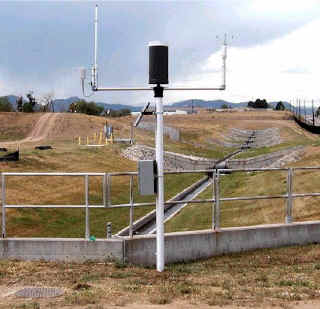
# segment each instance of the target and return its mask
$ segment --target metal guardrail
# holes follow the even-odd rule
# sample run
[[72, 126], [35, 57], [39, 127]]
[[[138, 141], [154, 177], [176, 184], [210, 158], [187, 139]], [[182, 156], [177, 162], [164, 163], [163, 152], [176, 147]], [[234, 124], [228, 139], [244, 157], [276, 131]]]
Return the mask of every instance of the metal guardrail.
[[[103, 208], [108, 209], [115, 208], [130, 207], [129, 225], [130, 227], [129, 235], [133, 238], [133, 216], [135, 207], [148, 206], [155, 206], [156, 202], [135, 203], [133, 190], [134, 182], [134, 177], [139, 175], [137, 172], [103, 173], [21, 173], [1, 172], [1, 193], [2, 215], [2, 238], [6, 238], [6, 208], [85, 208], [85, 239], [90, 239], [90, 208]], [[301, 170], [320, 170], [320, 167], [298, 167], [296, 168], [264, 168], [232, 169], [191, 170], [177, 171], [167, 171], [164, 175], [181, 174], [193, 174], [197, 173], [210, 175], [213, 179], [212, 184], [212, 199], [207, 199], [183, 200], [166, 202], [165, 205], [173, 204], [200, 203], [212, 203], [212, 229], [216, 230], [220, 230], [220, 202], [224, 201], [278, 199], [287, 199], [285, 223], [289, 224], [292, 223], [292, 217], [293, 199], [301, 197], [313, 197], [320, 196], [320, 193], [315, 192], [309, 193], [293, 193], [293, 186], [294, 171]], [[59, 176], [84, 177], [84, 189], [85, 201], [84, 205], [10, 205], [6, 203], [7, 178], [16, 176]], [[287, 190], [286, 194], [262, 196], [232, 197], [220, 197], [220, 176], [225, 173], [246, 172], [268, 172], [271, 171], [287, 171]], [[129, 203], [125, 204], [111, 204], [111, 178], [117, 176], [130, 176], [130, 182]], [[102, 195], [103, 205], [89, 205], [89, 176], [98, 176], [102, 177], [102, 185], [103, 193]]]

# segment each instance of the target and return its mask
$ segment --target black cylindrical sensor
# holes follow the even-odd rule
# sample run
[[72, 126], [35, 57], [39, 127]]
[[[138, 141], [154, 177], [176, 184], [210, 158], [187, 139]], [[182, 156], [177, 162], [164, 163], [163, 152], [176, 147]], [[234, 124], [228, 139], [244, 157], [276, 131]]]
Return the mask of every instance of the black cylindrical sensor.
[[149, 84], [168, 84], [168, 46], [157, 41], [154, 41], [149, 43]]

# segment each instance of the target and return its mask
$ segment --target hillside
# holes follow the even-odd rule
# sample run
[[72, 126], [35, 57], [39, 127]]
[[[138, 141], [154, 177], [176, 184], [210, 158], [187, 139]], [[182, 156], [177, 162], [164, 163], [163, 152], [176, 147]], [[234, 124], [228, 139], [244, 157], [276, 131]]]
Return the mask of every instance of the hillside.
[[[1, 171], [74, 172], [110, 172], [133, 171], [137, 170], [137, 163], [123, 158], [120, 153], [126, 146], [120, 143], [98, 148], [79, 146], [77, 136], [82, 136], [83, 140], [88, 136], [92, 138], [93, 134], [102, 131], [106, 118], [75, 114], [60, 113], [54, 114], [41, 114], [1, 113], [2, 132], [8, 132], [1, 136], [2, 145], [9, 145], [9, 149], [15, 149], [16, 143], [20, 144], [21, 158], [19, 162], [0, 163]], [[282, 140], [277, 146], [254, 149], [244, 153], [247, 157], [286, 148], [290, 146], [305, 145], [307, 150], [301, 160], [290, 166], [318, 165], [317, 156], [319, 149], [319, 137], [306, 132], [299, 128], [286, 112], [260, 112], [205, 113], [177, 116], [165, 116], [165, 124], [180, 129], [181, 141], [175, 141], [165, 138], [165, 148], [170, 151], [212, 158], [218, 158], [231, 152], [232, 148], [225, 147], [223, 143], [225, 137], [232, 128], [251, 130], [255, 129], [278, 128]], [[65, 236], [82, 237], [84, 230], [83, 211], [66, 209], [45, 211], [43, 209], [19, 210], [11, 209], [8, 213], [8, 235], [26, 236], [28, 235]], [[14, 177], [9, 182], [7, 192], [8, 204], [63, 204], [68, 203], [83, 204], [83, 181], [79, 178], [42, 177], [40, 182], [38, 178]], [[244, 175], [231, 177], [223, 194], [230, 194], [236, 196], [252, 189], [252, 194], [256, 194], [256, 183], [266, 193], [278, 192], [278, 188], [283, 188], [284, 177], [266, 176], [260, 174], [252, 176]], [[239, 207], [235, 203], [222, 217], [223, 226], [241, 225], [261, 223], [271, 223], [280, 216], [277, 212], [282, 201], [271, 202], [271, 208], [266, 208], [269, 212], [260, 211], [254, 216], [249, 212], [257, 203], [239, 203], [249, 211], [241, 213], [241, 221], [237, 220]], [[199, 209], [197, 205], [188, 207], [167, 225], [168, 231], [185, 229], [208, 228], [211, 205], [204, 205]], [[166, 177], [166, 200], [181, 191], [201, 176], [182, 175]], [[128, 177], [119, 177], [112, 180], [112, 203], [128, 203]], [[108, 123], [113, 125], [115, 138], [128, 138], [130, 134], [130, 126], [134, 118], [129, 116], [120, 118], [107, 118]], [[128, 209], [111, 209], [106, 212], [108, 219], [113, 222], [114, 233], [128, 224]], [[105, 210], [91, 210], [92, 234], [103, 237], [105, 225]], [[99, 204], [102, 200], [101, 178], [93, 177], [90, 181], [90, 202]], [[297, 220], [318, 218], [318, 212], [313, 207], [305, 208], [309, 199], [298, 201], [300, 211]], [[135, 132], [136, 143], [154, 146], [154, 133], [137, 128]], [[308, 182], [308, 173], [303, 173], [298, 182], [304, 187], [317, 191], [316, 182]], [[151, 210], [149, 206], [135, 210], [135, 219]], [[151, 201], [153, 197], [142, 198], [137, 195], [137, 183], [135, 180], [135, 201]], [[51, 145], [54, 150], [42, 151], [33, 149], [37, 145]], [[264, 209], [266, 202], [260, 201], [259, 208]], [[211, 196], [210, 191], [202, 195], [207, 198]], [[153, 121], [154, 117], [148, 116], [146, 120]], [[184, 220], [185, 216], [194, 220]]]

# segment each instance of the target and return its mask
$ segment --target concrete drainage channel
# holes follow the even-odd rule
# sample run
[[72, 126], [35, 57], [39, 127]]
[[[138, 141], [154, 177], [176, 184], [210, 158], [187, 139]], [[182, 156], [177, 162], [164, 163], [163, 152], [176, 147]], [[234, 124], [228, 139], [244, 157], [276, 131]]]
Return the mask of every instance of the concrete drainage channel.
[[[170, 200], [168, 202], [169, 204], [165, 206], [164, 222], [168, 221], [176, 215], [185, 207], [189, 204], [188, 203], [182, 204], [176, 204], [174, 203], [170, 204], [170, 202], [182, 200], [192, 200], [205, 190], [212, 183], [212, 179], [208, 177], [204, 177], [178, 194]], [[150, 234], [156, 234], [156, 210], [154, 210], [149, 213], [143, 217], [134, 222], [132, 228], [133, 234], [137, 235]], [[250, 134], [245, 141], [241, 144], [239, 149], [229, 154], [216, 162], [212, 169], [226, 168], [227, 161], [238, 154], [245, 150], [250, 149], [255, 140], [256, 136], [255, 131], [251, 131]], [[127, 226], [116, 234], [115, 236], [129, 236], [130, 226]]]

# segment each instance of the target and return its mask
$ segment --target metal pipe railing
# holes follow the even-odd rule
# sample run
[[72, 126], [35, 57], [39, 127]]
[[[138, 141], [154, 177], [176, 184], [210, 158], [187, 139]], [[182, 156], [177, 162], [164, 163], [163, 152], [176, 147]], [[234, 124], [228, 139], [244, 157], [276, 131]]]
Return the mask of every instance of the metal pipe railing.
[[[138, 203], [134, 201], [134, 177], [138, 176], [137, 172], [99, 173], [60, 173], [56, 172], [52, 173], [35, 173], [1, 172], [1, 187], [2, 221], [2, 238], [6, 238], [6, 208], [85, 208], [85, 239], [90, 240], [90, 208], [96, 209], [123, 208], [129, 207], [129, 236], [133, 237], [134, 233], [133, 229], [134, 219], [134, 207], [156, 206], [156, 202], [140, 202]], [[259, 168], [237, 169], [224, 169], [169, 171], [164, 172], [165, 175], [181, 174], [207, 174], [212, 175], [212, 199], [204, 199], [168, 201], [164, 205], [184, 204], [191, 203], [195, 204], [212, 203], [212, 229], [216, 230], [220, 230], [220, 203], [223, 201], [236, 201], [274, 199], [286, 199], [286, 214], [285, 221], [288, 225], [293, 222], [292, 215], [294, 199], [304, 197], [316, 197], [320, 196], [319, 192], [303, 193], [293, 193], [293, 186], [294, 172], [300, 170], [320, 170], [320, 167], [297, 167], [293, 168]], [[7, 178], [13, 176], [59, 176], [84, 177], [84, 205], [11, 205], [7, 204], [6, 196]], [[220, 192], [221, 181], [219, 176], [224, 173], [245, 172], [272, 172], [275, 171], [287, 171], [287, 190], [286, 194], [271, 195], [263, 196], [221, 197]], [[113, 205], [111, 199], [111, 189], [112, 177], [119, 176], [130, 176], [130, 180], [129, 203], [119, 204]], [[90, 205], [89, 198], [89, 176], [97, 176], [102, 177], [102, 205]]]

